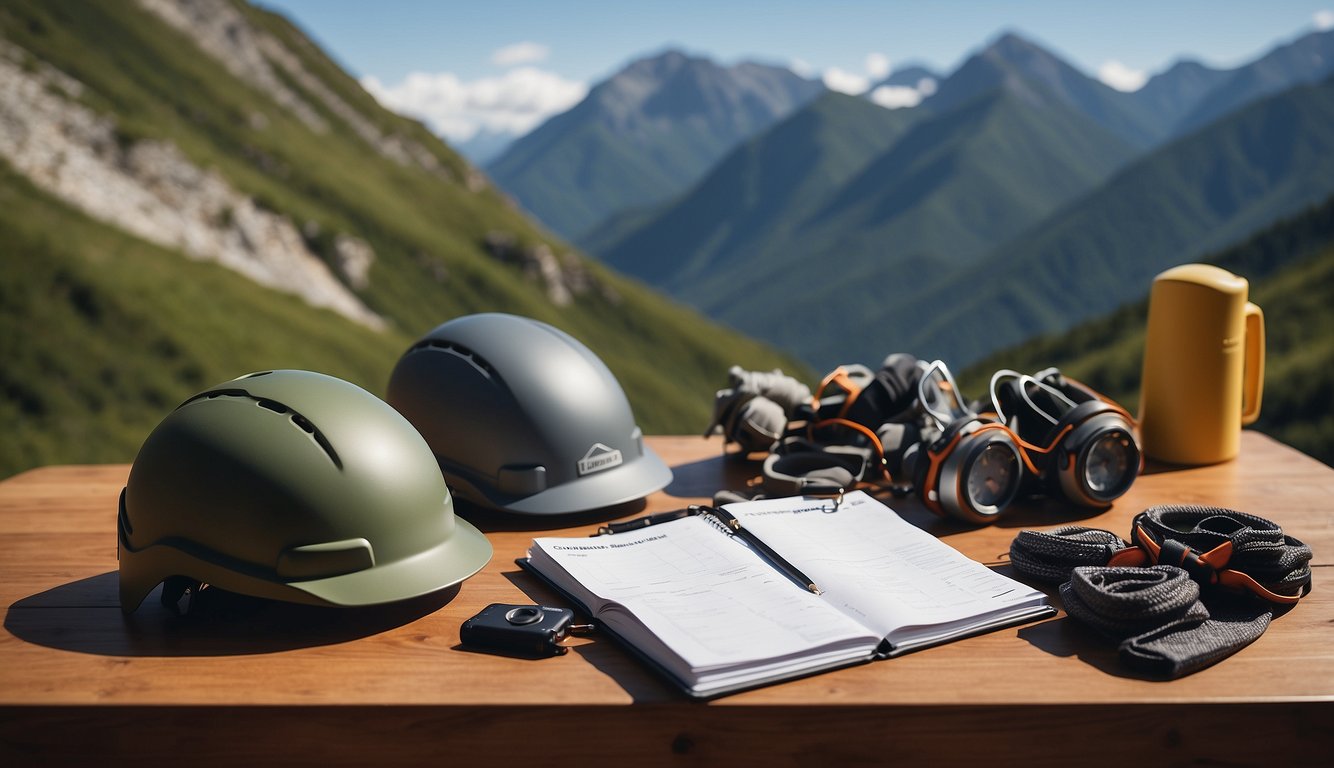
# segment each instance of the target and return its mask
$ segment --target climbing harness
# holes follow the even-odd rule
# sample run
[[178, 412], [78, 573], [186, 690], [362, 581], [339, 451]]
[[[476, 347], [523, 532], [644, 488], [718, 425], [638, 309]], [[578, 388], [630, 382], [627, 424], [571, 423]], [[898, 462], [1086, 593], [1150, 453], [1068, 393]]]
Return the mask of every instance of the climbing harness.
[[1043, 582], [1061, 583], [1060, 592], [1067, 614], [1119, 642], [1119, 654], [1123, 665], [1156, 677], [1173, 678], [1192, 673], [1231, 655], [1261, 636], [1274, 616], [1290, 608], [1311, 590], [1310, 548], [1265, 518], [1228, 509], [1196, 505], [1164, 505], [1145, 510], [1134, 518], [1130, 543], [1109, 531], [1071, 525], [1048, 532], [1021, 530], [1010, 547], [1011, 563], [1020, 574]]

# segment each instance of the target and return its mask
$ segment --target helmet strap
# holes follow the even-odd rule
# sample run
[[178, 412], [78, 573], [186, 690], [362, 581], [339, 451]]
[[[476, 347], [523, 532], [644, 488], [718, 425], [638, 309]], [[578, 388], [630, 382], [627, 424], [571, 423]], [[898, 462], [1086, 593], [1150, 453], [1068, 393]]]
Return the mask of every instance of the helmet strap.
[[[164, 581], [160, 600], [163, 606], [173, 614], [179, 616], [188, 616], [193, 612], [195, 605], [195, 597], [209, 586], [192, 578], [177, 575], [169, 577]], [[181, 609], [181, 598], [185, 598], [185, 609]]]

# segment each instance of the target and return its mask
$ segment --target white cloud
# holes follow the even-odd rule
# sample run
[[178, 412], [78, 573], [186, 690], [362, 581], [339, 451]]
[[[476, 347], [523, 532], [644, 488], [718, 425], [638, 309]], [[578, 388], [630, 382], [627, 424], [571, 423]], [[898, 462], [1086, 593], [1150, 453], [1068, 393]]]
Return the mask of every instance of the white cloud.
[[909, 108], [917, 106], [924, 99], [934, 94], [937, 89], [937, 81], [933, 78], [926, 77], [920, 79], [915, 87], [882, 85], [874, 89], [869, 96], [871, 101], [883, 107], [890, 109]]
[[830, 67], [824, 71], [822, 78], [823, 82], [829, 89], [855, 95], [863, 94], [871, 84], [866, 76], [843, 70], [837, 67]]
[[882, 85], [872, 91], [869, 98], [876, 104], [891, 109], [914, 107], [921, 102], [923, 95], [915, 87]]
[[864, 64], [866, 70], [871, 80], [876, 81], [882, 80], [888, 76], [891, 71], [891, 63], [888, 57], [881, 53], [877, 52], [872, 52], [866, 56]]
[[789, 64], [789, 68], [792, 72], [800, 77], [808, 79], [814, 78], [817, 73], [815, 67], [805, 60], [798, 58], [793, 58]]
[[1105, 84], [1119, 91], [1128, 92], [1136, 91], [1144, 85], [1148, 78], [1146, 71], [1133, 69], [1115, 60], [1108, 60], [1098, 68], [1098, 79]]
[[[834, 66], [826, 68], [819, 75], [825, 86], [832, 90], [854, 95], [865, 94], [873, 84], [888, 77], [892, 73], [891, 61], [884, 53], [872, 52], [866, 55], [863, 61], [864, 74]], [[804, 60], [794, 59], [790, 66], [793, 71], [802, 76], [811, 77], [815, 74], [814, 68]], [[914, 90], [908, 87], [907, 91]]]
[[1314, 24], [1317, 30], [1324, 31], [1334, 28], [1334, 10], [1325, 9], [1315, 12], [1313, 19]]
[[564, 79], [554, 73], [533, 67], [517, 67], [498, 77], [464, 81], [451, 73], [412, 73], [400, 83], [387, 86], [371, 75], [361, 79], [362, 86], [387, 108], [424, 120], [435, 132], [452, 141], [467, 141], [483, 128], [516, 136], [527, 132], [549, 116], [565, 111], [587, 95], [588, 87], [585, 83]]
[[507, 67], [522, 64], [539, 62], [545, 60], [551, 51], [547, 46], [537, 43], [525, 41], [506, 46], [494, 51], [491, 57], [492, 63], [500, 66]]

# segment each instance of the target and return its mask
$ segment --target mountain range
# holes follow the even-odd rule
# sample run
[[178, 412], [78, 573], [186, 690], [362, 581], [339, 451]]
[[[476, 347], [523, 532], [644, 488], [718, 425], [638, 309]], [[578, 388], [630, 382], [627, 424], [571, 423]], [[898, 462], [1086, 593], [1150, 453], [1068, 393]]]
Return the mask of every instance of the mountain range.
[[893, 299], [870, 282], [879, 274], [941, 274], [983, 256], [989, 243], [1014, 235], [1068, 197], [1093, 186], [1131, 154], [1133, 149], [1097, 125], [1057, 102], [1032, 110], [1015, 93], [999, 90], [937, 117], [927, 112], [881, 109], [856, 98], [833, 93], [731, 156], [679, 204], [606, 250], [590, 246], [614, 267], [655, 285], [746, 331], [794, 342], [807, 335], [808, 321], [823, 314], [819, 305], [838, 306], [843, 317], [867, 311], [859, 302], [869, 288], [873, 305]]
[[[737, 148], [686, 194], [655, 208], [615, 216], [580, 241], [591, 253], [737, 328], [790, 349], [817, 367], [875, 360], [898, 349], [966, 364], [991, 349], [1068, 325], [1131, 297], [1158, 268], [1219, 247], [1334, 191], [1334, 175], [1326, 170], [1331, 123], [1324, 119], [1325, 86], [1299, 84], [1319, 80], [1322, 62], [1334, 60], [1334, 31], [1307, 35], [1239, 69], [1224, 72], [1181, 62], [1131, 94], [1107, 88], [1016, 33], [1003, 34], [952, 72], [918, 108], [875, 113], [856, 109], [854, 100], [825, 96]], [[1252, 95], [1233, 112], [1192, 131], [1185, 127], [1232, 89]]]
[[980, 284], [972, 274], [959, 275], [916, 296], [897, 309], [896, 317], [930, 318], [907, 331], [903, 343], [914, 349], [942, 349], [965, 365], [990, 351], [1042, 333], [1056, 332], [1139, 296], [1156, 273], [1170, 266], [1195, 260], [1240, 240], [1280, 218], [1297, 213], [1334, 193], [1334, 79], [1315, 85], [1300, 86], [1262, 100], [1134, 161], [1098, 189], [986, 256], [992, 278]]
[[547, 121], [515, 142], [485, 168], [489, 175], [526, 210], [554, 232], [573, 239], [614, 212], [656, 204], [682, 192], [738, 142], [774, 124], [825, 90], [821, 84], [799, 77], [786, 68], [746, 62], [725, 68], [707, 59], [673, 50], [637, 61], [592, 89], [578, 105]]
[[285, 18], [234, 0], [141, 0], [135, 3], [17, 0], [0, 7], [0, 315], [0, 476], [46, 462], [130, 461], [152, 427], [180, 401], [203, 388], [258, 369], [305, 368], [336, 375], [382, 394], [397, 357], [420, 335], [455, 315], [502, 310], [551, 322], [586, 343], [617, 375], [645, 432], [694, 433], [708, 423], [713, 394], [731, 364], [805, 372], [800, 363], [723, 328], [582, 256], [525, 218], [473, 168], [418, 123], [390, 114]]
[[921, 105], [938, 114], [950, 111], [996, 90], [1007, 91], [1034, 107], [1060, 103], [1084, 115], [1132, 146], [1145, 147], [1167, 131], [1160, 120], [1131, 95], [1120, 92], [1086, 75], [1051, 52], [1013, 32], [1006, 32], [968, 59], [940, 83], [935, 93]]
[[1185, 134], [1208, 124], [1246, 104], [1297, 85], [1315, 83], [1334, 75], [1334, 30], [1305, 35], [1289, 44], [1278, 47], [1254, 62], [1226, 73], [1224, 77], [1205, 92], [1184, 116], [1177, 120], [1173, 128], [1174, 135]]

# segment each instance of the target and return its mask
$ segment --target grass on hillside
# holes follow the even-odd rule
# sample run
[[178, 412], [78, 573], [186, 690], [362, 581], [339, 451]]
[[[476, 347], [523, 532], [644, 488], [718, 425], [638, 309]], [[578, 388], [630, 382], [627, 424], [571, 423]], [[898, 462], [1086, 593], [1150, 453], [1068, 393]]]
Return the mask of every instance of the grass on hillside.
[[[250, 371], [274, 367], [311, 368], [352, 380], [379, 395], [397, 358], [412, 340], [451, 317], [482, 311], [508, 311], [550, 322], [585, 342], [617, 374], [646, 433], [696, 433], [704, 428], [711, 414], [712, 396], [733, 363], [758, 370], [779, 367], [809, 379], [809, 371], [788, 357], [720, 327], [577, 254], [570, 254], [598, 286], [564, 308], [551, 303], [539, 278], [489, 255], [483, 243], [491, 232], [508, 232], [520, 251], [547, 242], [558, 255], [569, 249], [534, 226], [492, 189], [469, 189], [462, 160], [419, 124], [384, 111], [299, 32], [276, 16], [245, 7], [245, 15], [285, 41], [310, 71], [381, 130], [415, 139], [441, 161], [444, 173], [399, 164], [381, 156], [327, 109], [328, 132], [317, 135], [268, 97], [237, 80], [180, 33], [137, 8], [52, 0], [6, 4], [0, 11], [0, 35], [85, 84], [81, 103], [114, 121], [122, 144], [151, 139], [174, 143], [194, 164], [222, 175], [232, 186], [308, 230], [309, 245], [326, 257], [336, 233], [351, 233], [369, 242], [377, 256], [361, 299], [391, 322], [391, 331], [380, 335], [212, 265], [196, 263], [96, 222], [36, 189], [0, 162], [0, 235], [4, 240], [0, 326], [4, 342], [0, 424], [7, 436], [0, 459], [0, 475], [51, 462], [129, 461], [145, 435], [170, 408], [199, 389]], [[290, 80], [286, 83], [313, 105], [319, 100]]]
[[388, 371], [410, 339], [400, 332], [378, 334], [328, 311], [311, 308], [298, 299], [257, 287], [248, 279], [215, 265], [196, 262], [86, 218], [43, 195], [0, 163], [0, 226], [6, 245], [0, 252], [0, 337], [4, 364], [0, 369], [0, 421], [7, 436], [0, 444], [0, 476], [41, 464], [129, 461], [156, 422], [191, 393], [248, 372], [273, 368], [299, 368], [323, 371], [378, 392]]

